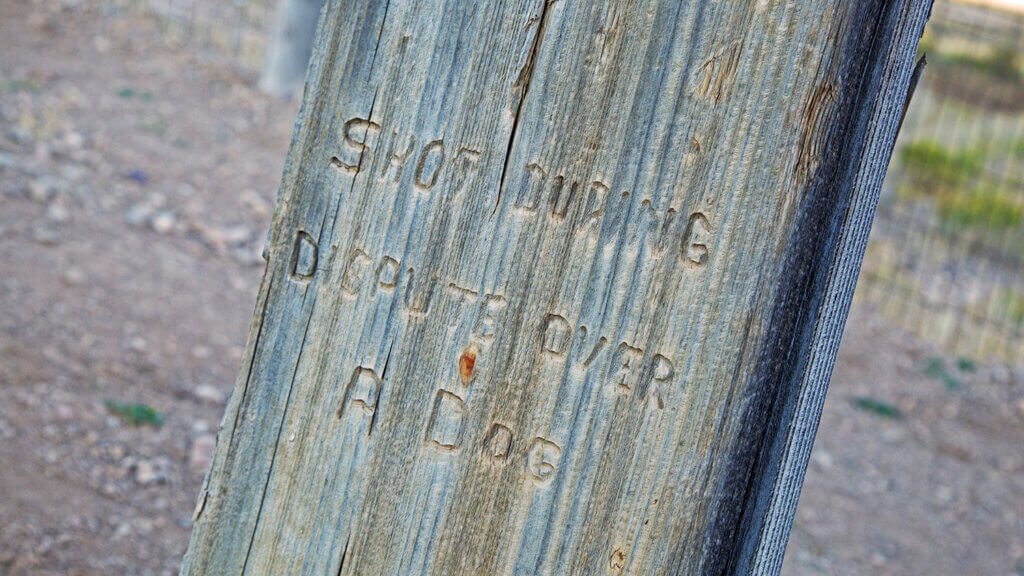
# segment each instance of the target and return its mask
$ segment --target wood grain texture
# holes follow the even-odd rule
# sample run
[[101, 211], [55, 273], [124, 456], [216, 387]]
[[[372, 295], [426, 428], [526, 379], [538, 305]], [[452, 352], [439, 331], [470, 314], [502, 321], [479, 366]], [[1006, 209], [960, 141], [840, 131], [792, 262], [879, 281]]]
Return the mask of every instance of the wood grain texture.
[[182, 574], [777, 574], [880, 184], [892, 146], [929, 2], [925, 0], [819, 0], [587, 2], [580, 0], [329, 0], [324, 11], [267, 248], [268, 262], [245, 359], [199, 502]]

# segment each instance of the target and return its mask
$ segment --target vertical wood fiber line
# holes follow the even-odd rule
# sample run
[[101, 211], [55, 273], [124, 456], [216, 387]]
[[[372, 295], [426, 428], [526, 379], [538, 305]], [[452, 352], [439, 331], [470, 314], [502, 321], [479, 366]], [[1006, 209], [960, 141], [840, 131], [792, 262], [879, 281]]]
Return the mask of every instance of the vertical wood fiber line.
[[761, 0], [750, 2], [651, 0], [327, 0], [266, 249], [268, 262], [246, 354], [199, 502], [182, 574], [323, 574], [328, 575], [437, 574], [777, 574], [881, 182], [895, 135], [929, 0]]

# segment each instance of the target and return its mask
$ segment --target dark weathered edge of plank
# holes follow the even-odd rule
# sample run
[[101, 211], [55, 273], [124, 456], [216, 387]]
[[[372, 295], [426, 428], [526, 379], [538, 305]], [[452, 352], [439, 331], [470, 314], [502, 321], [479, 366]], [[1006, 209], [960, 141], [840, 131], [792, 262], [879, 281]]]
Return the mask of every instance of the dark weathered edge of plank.
[[884, 2], [871, 47], [872, 53], [857, 97], [862, 107], [852, 119], [851, 130], [840, 130], [843, 147], [831, 196], [845, 203], [832, 221], [817, 222], [838, 228], [824, 238], [831, 238], [829, 245], [818, 247], [820, 259], [808, 284], [821, 287], [817, 301], [805, 309], [801, 328], [794, 332], [792, 371], [779, 381], [780, 393], [772, 407], [767, 430], [746, 486], [743, 516], [735, 533], [741, 538], [727, 564], [729, 574], [778, 575], [780, 570], [835, 360], [852, 300], [886, 170], [893, 151], [914, 70], [914, 55], [932, 8], [932, 0], [895, 0]]

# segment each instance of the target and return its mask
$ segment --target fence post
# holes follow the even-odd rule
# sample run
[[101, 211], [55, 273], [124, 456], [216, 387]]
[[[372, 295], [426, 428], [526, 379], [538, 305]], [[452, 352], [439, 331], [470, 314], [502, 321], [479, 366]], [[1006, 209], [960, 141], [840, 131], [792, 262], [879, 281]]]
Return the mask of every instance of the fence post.
[[181, 574], [777, 574], [879, 191], [906, 98], [917, 44], [931, 5], [927, 0], [792, 0], [784, 2], [517, 0], [328, 0], [268, 242], [268, 261], [244, 361], [195, 514], [195, 525]]
[[270, 38], [267, 45], [265, 61], [260, 80], [260, 88], [269, 93], [283, 97], [290, 97], [293, 93], [302, 89], [306, 70], [312, 50], [317, 22], [324, 0], [280, 0]]

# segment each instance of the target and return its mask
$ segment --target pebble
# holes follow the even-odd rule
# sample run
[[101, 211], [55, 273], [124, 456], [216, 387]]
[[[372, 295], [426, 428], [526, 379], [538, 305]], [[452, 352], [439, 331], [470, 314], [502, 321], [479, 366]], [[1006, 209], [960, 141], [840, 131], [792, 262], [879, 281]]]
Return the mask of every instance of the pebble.
[[151, 228], [157, 233], [162, 235], [171, 232], [177, 226], [177, 218], [172, 212], [166, 211], [161, 211], [153, 215], [150, 224]]
[[133, 531], [132, 530], [130, 523], [126, 521], [118, 525], [114, 533], [113, 538], [115, 540], [120, 540], [131, 535]]
[[214, 386], [209, 384], [203, 384], [198, 386], [193, 390], [193, 394], [198, 400], [212, 404], [218, 405], [223, 403], [226, 399], [225, 395], [221, 390]]
[[55, 223], [65, 223], [70, 217], [70, 213], [66, 207], [62, 202], [56, 201], [49, 204], [46, 215], [48, 220]]
[[34, 201], [40, 203], [45, 203], [57, 196], [60, 189], [60, 185], [54, 178], [44, 176], [35, 179], [29, 184], [28, 191], [29, 198]]
[[147, 203], [143, 202], [135, 205], [128, 209], [124, 214], [124, 218], [127, 223], [133, 226], [141, 226], [146, 223], [153, 211], [152, 207]]
[[812, 451], [812, 460], [816, 465], [822, 469], [827, 470], [832, 468], [834, 464], [833, 456], [827, 451], [818, 449]]
[[228, 253], [229, 248], [242, 246], [253, 237], [253, 232], [248, 227], [242, 226], [237, 226], [220, 228], [210, 227], [200, 223], [195, 223], [193, 226], [197, 231], [205, 243], [218, 253], [224, 255]]
[[76, 266], [72, 266], [67, 269], [64, 274], [64, 278], [65, 283], [71, 286], [76, 286], [82, 284], [86, 278], [85, 272], [80, 268]]
[[136, 463], [134, 478], [137, 483], [144, 486], [164, 482], [167, 478], [167, 474], [168, 464], [165, 458], [159, 457], [149, 460], [141, 460]]
[[57, 420], [62, 421], [68, 421], [74, 418], [74, 411], [70, 405], [63, 403], [59, 403], [54, 406], [54, 415]]
[[63, 144], [70, 149], [78, 149], [82, 147], [85, 141], [83, 136], [79, 133], [74, 131], [70, 131], [63, 136]]
[[105, 54], [109, 52], [111, 47], [111, 41], [107, 37], [103, 36], [96, 36], [93, 40], [93, 48], [100, 54]]
[[251, 189], [246, 189], [240, 195], [240, 202], [250, 211], [252, 215], [262, 219], [270, 216], [271, 212], [271, 206], [259, 193]]

